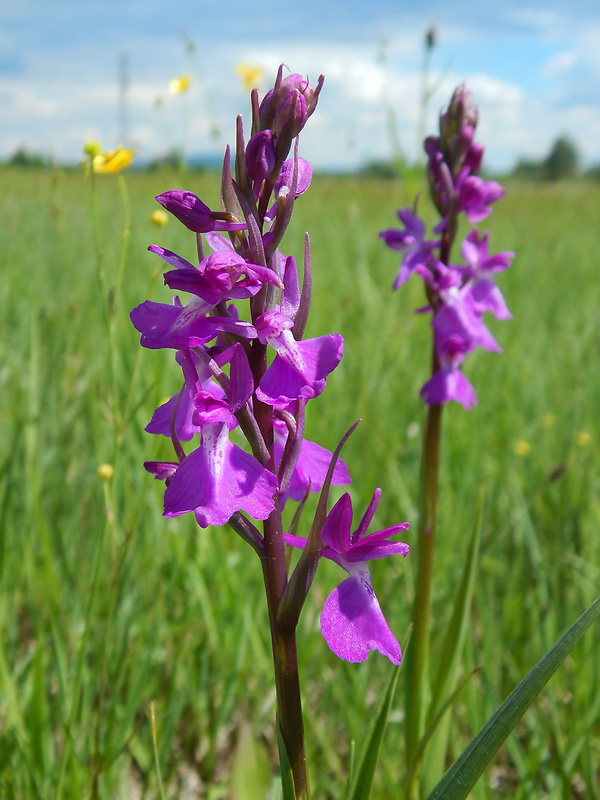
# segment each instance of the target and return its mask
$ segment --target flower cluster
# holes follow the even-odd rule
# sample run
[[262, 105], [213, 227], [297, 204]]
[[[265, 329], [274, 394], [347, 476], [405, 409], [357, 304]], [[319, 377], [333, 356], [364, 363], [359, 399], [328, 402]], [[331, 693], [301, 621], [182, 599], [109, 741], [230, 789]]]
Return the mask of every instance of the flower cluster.
[[[196, 235], [199, 263], [192, 263], [176, 253], [154, 244], [148, 248], [170, 266], [163, 279], [172, 292], [189, 294], [187, 302], [175, 294], [172, 304], [145, 301], [130, 313], [145, 348], [171, 348], [184, 376], [180, 391], [155, 411], [146, 431], [171, 437], [177, 460], [145, 463], [146, 470], [166, 482], [164, 513], [169, 518], [192, 511], [200, 527], [230, 525], [268, 562], [275, 560], [268, 548], [283, 548], [282, 510], [288, 499], [299, 501], [325, 486], [351, 483], [346, 465], [327, 450], [303, 437], [306, 403], [323, 392], [328, 377], [341, 361], [344, 342], [338, 333], [303, 339], [310, 304], [311, 266], [308, 236], [306, 241], [302, 286], [295, 257], [284, 255], [279, 248], [297, 198], [310, 187], [311, 165], [298, 155], [298, 136], [316, 106], [324, 78], [314, 87], [299, 74], [284, 76], [280, 67], [274, 87], [259, 104], [257, 91], [252, 92], [252, 131], [246, 144], [242, 123], [238, 117], [234, 178], [227, 147], [221, 182], [221, 209], [213, 210], [191, 191], [167, 191], [156, 198], [160, 204]], [[367, 649], [377, 645], [383, 624], [385, 641], [379, 649], [399, 661], [399, 652], [389, 642], [394, 638], [381, 615], [378, 631], [372, 634]], [[276, 520], [264, 537], [245, 515], [255, 520]], [[346, 615], [346, 631], [353, 629], [354, 616]], [[315, 563], [323, 552], [326, 539], [316, 548]], [[245, 436], [247, 449], [231, 440], [238, 440]], [[187, 454], [182, 442], [193, 442]], [[363, 576], [362, 587], [371, 582]]]
[[434, 335], [434, 370], [431, 379], [422, 387], [421, 395], [428, 405], [443, 404], [453, 399], [468, 409], [477, 403], [475, 391], [461, 370], [466, 354], [479, 347], [500, 353], [501, 349], [483, 322], [483, 313], [489, 311], [500, 320], [512, 317], [493, 276], [509, 267], [514, 254], [506, 251], [490, 256], [488, 247], [489, 231], [480, 234], [474, 227], [462, 241], [461, 254], [465, 263], [460, 265], [450, 263], [451, 250], [456, 236], [460, 214], [464, 214], [469, 223], [478, 223], [492, 212], [491, 204], [500, 199], [506, 191], [496, 182], [482, 180], [480, 173], [484, 147], [473, 139], [479, 114], [469, 91], [463, 84], [455, 90], [448, 108], [440, 115], [440, 136], [426, 138], [424, 145], [428, 160], [427, 171], [431, 197], [442, 219], [432, 232], [436, 238], [427, 239], [425, 222], [417, 214], [417, 207], [398, 210], [398, 217], [404, 228], [383, 231], [380, 235], [389, 247], [404, 254], [393, 288], [397, 289], [415, 272], [424, 280], [429, 304], [421, 311], [433, 311], [432, 324]]

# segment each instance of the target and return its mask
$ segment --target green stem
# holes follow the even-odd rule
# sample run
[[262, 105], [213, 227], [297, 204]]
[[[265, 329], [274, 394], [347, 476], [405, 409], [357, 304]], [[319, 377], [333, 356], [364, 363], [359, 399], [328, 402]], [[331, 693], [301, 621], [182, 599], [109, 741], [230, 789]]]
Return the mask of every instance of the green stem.
[[407, 777], [407, 798], [413, 799], [418, 798], [418, 783], [422, 754], [416, 754], [419, 742], [424, 732], [426, 710], [428, 701], [432, 588], [438, 492], [439, 452], [440, 448], [442, 405], [433, 405], [428, 410], [421, 463], [420, 514], [417, 557], [418, 561], [413, 616], [413, 630], [407, 655], [406, 708], [406, 764], [414, 764]]
[[308, 778], [297, 654], [295, 628], [282, 625], [278, 619], [278, 611], [287, 583], [281, 512], [278, 501], [276, 508], [264, 525], [265, 556], [261, 559], [264, 577], [271, 632], [279, 723], [283, 741], [292, 772], [295, 800], [309, 800], [310, 796]]

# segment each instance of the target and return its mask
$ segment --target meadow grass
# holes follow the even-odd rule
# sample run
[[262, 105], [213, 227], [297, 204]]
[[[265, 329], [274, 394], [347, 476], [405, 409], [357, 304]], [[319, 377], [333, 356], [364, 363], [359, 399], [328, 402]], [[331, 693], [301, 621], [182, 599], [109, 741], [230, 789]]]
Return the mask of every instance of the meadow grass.
[[[173, 221], [158, 231], [149, 221], [157, 192], [188, 187], [214, 207], [218, 204], [218, 176], [189, 174], [184, 186], [173, 173], [126, 174], [132, 214], [122, 285], [113, 298], [123, 245], [124, 207], [116, 178], [98, 177], [99, 260], [94, 245], [89, 181], [80, 172], [1, 170], [0, 174], [1, 334], [0, 343], [0, 795], [4, 800], [159, 797], [149, 708], [154, 702], [158, 764], [166, 797], [246, 798], [229, 783], [249, 739], [254, 763], [275, 768], [274, 691], [266, 609], [258, 560], [229, 528], [200, 530], [189, 515], [170, 520], [161, 517], [163, 487], [143, 471], [143, 460], [170, 458], [170, 443], [142, 431], [157, 404], [177, 390], [177, 367], [165, 352], [143, 350], [128, 317], [130, 308], [148, 298], [167, 301], [159, 260], [145, 249], [151, 241], [193, 258], [194, 237]], [[475, 353], [465, 368], [480, 401], [470, 413], [452, 403], [444, 413], [438, 543], [435, 568], [433, 654], [451, 614], [480, 486], [486, 492], [480, 565], [461, 673], [479, 666], [452, 712], [450, 757], [456, 757], [505, 696], [597, 595], [600, 575], [599, 414], [600, 390], [598, 232], [599, 187], [578, 184], [512, 185], [490, 220], [492, 251], [511, 248], [517, 255], [512, 268], [498, 279], [515, 319], [507, 323], [488, 322], [505, 353]], [[424, 302], [418, 281], [390, 293], [399, 259], [378, 240], [378, 230], [395, 225], [394, 209], [410, 203], [418, 186], [372, 179], [320, 177], [297, 205], [284, 250], [301, 256], [305, 229], [311, 233], [314, 297], [306, 335], [342, 332], [346, 353], [323, 395], [308, 406], [307, 436], [331, 449], [358, 416], [364, 420], [345, 447], [355, 507], [365, 506], [377, 485], [384, 490], [372, 529], [407, 519], [415, 526], [423, 407], [417, 392], [429, 375], [430, 318], [412, 312]], [[592, 629], [574, 651], [481, 780], [472, 797], [600, 797], [600, 679], [597, 668], [599, 633]], [[360, 745], [369, 716], [390, 672], [389, 661], [374, 654], [361, 666], [341, 662], [327, 649], [318, 629], [319, 608], [339, 577], [338, 566], [322, 563], [300, 623], [299, 644], [311, 776], [315, 798], [341, 798], [353, 741]], [[414, 569], [411, 557], [372, 563], [373, 581], [389, 623], [402, 642], [408, 638]], [[373, 794], [378, 799], [402, 797], [402, 673]], [[104, 482], [96, 472], [106, 462], [115, 470]]]

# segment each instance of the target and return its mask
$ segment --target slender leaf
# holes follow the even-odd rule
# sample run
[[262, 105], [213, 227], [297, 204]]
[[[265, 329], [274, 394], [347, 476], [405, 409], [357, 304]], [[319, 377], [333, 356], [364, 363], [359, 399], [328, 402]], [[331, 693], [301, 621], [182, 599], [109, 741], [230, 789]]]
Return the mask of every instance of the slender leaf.
[[283, 800], [295, 800], [295, 794], [292, 770], [280, 727], [279, 715], [277, 713], [277, 732], [279, 755], [281, 775], [282, 793]]
[[347, 789], [346, 800], [367, 800], [370, 794], [384, 734], [398, 678], [400, 666], [394, 667], [386, 688], [371, 719], [369, 728], [362, 746], [358, 762], [352, 772], [352, 777]]
[[438, 674], [433, 688], [431, 705], [428, 710], [428, 723], [430, 724], [437, 712], [445, 694], [453, 689], [459, 660], [464, 644], [468, 623], [468, 614], [471, 602], [478, 558], [484, 498], [483, 488], [479, 494], [471, 538], [468, 549], [461, 581], [455, 600], [453, 614], [446, 635], [440, 659]]
[[483, 772], [507, 737], [542, 689], [592, 623], [600, 617], [600, 598], [598, 598], [579, 618], [534, 667], [488, 721], [430, 794], [427, 800], [464, 800], [480, 778]]
[[255, 738], [251, 725], [245, 719], [240, 725], [237, 742], [235, 749], [230, 779], [230, 795], [233, 800], [264, 800], [271, 785], [272, 774], [265, 748], [260, 741]]

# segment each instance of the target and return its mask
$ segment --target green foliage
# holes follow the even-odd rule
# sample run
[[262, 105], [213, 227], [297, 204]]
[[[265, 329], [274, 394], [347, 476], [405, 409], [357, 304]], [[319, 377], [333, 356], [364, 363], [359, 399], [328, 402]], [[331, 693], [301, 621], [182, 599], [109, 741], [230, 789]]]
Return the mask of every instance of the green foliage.
[[579, 167], [579, 159], [576, 147], [572, 141], [567, 137], [561, 136], [554, 142], [550, 152], [544, 162], [544, 167], [548, 180], [557, 180], [576, 177]]
[[465, 800], [500, 747], [544, 687], [592, 623], [600, 619], [600, 598], [598, 598], [541, 659], [494, 714], [448, 771], [429, 796], [428, 800]]
[[357, 765], [353, 768], [350, 776], [346, 794], [346, 800], [367, 800], [370, 796], [383, 742], [400, 670], [400, 667], [394, 667], [391, 675], [372, 716], [360, 753]]
[[[61, 800], [159, 796], [149, 706], [155, 702], [158, 759], [166, 796], [226, 798], [242, 719], [265, 736], [274, 773], [277, 749], [271, 657], [262, 580], [252, 552], [229, 530], [200, 530], [190, 517], [162, 518], [162, 487], [143, 471], [142, 461], [169, 458], [169, 443], [143, 433], [155, 405], [175, 392], [178, 372], [165, 354], [141, 349], [127, 311], [147, 298], [167, 301], [157, 258], [145, 249], [153, 241], [194, 260], [194, 237], [173, 222], [158, 230], [148, 221], [158, 192], [189, 187], [210, 204], [218, 204], [218, 177], [207, 173], [180, 187], [172, 173], [125, 173], [132, 206], [131, 234], [110, 351], [94, 251], [89, 184], [79, 172], [1, 169], [0, 300], [0, 797], [54, 798], [62, 770]], [[492, 328], [505, 354], [476, 353], [466, 367], [480, 402], [470, 413], [454, 405], [445, 410], [431, 673], [435, 675], [464, 566], [480, 484], [486, 487], [479, 562], [458, 684], [464, 686], [451, 712], [448, 762], [457, 757], [502, 701], [596, 595], [600, 574], [599, 398], [598, 316], [600, 292], [596, 263], [598, 188], [594, 183], [512, 185], [492, 216], [491, 249], [517, 252], [512, 270], [498, 278], [515, 320]], [[378, 240], [378, 230], [395, 225], [395, 208], [411, 203], [417, 184], [349, 178], [319, 178], [296, 206], [289, 251], [301, 255], [305, 230], [311, 233], [314, 287], [308, 337], [339, 330], [346, 340], [345, 356], [323, 395], [308, 406], [307, 437], [331, 449], [358, 416], [364, 420], [343, 450], [355, 482], [351, 488], [355, 504], [367, 504], [376, 485], [384, 488], [373, 530], [416, 515], [422, 408], [417, 392], [427, 377], [430, 342], [428, 319], [411, 311], [424, 302], [418, 282], [390, 293], [399, 259]], [[471, 793], [474, 800], [504, 797], [596, 797], [600, 746], [600, 680], [597, 669], [598, 631], [590, 631], [570, 655]], [[298, 630], [313, 797], [338, 800], [346, 784], [353, 740], [361, 741], [392, 668], [373, 653], [364, 665], [343, 664], [325, 647], [317, 623], [322, 603], [341, 575], [335, 563], [321, 564]], [[401, 641], [406, 639], [413, 581], [411, 557], [372, 564], [373, 581], [387, 619]], [[124, 216], [116, 177], [98, 176], [100, 263], [107, 288], [117, 284]], [[399, 685], [391, 711], [371, 794], [374, 800], [401, 798], [404, 770]], [[99, 464], [111, 463], [115, 475], [105, 483], [96, 474]], [[310, 498], [301, 527], [316, 505]]]
[[565, 136], [560, 136], [554, 142], [547, 157], [540, 162], [524, 159], [520, 160], [514, 170], [513, 175], [518, 178], [528, 180], [541, 180], [554, 181], [572, 179], [579, 175], [579, 154], [576, 146], [572, 140]]
[[19, 147], [14, 153], [5, 163], [6, 166], [20, 168], [31, 168], [38, 169], [47, 166], [45, 159], [38, 154], [31, 153], [27, 148]]

